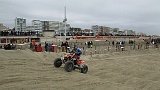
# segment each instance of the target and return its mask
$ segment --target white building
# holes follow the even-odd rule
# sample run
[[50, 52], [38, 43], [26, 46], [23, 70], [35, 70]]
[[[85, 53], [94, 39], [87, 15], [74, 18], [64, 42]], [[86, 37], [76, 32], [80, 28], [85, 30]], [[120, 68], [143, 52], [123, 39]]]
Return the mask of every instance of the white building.
[[103, 35], [111, 33], [112, 28], [106, 26], [92, 25], [91, 29], [93, 32], [95, 36], [99, 34]]
[[39, 20], [32, 20], [32, 27], [34, 31], [42, 32], [43, 31], [42, 28], [42, 22]]
[[15, 31], [25, 31], [26, 29], [26, 19], [20, 18], [16, 18], [15, 21]]
[[2, 24], [4, 23], [0, 23], [0, 31], [5, 31], [10, 29]]
[[136, 35], [135, 31], [131, 30], [124, 30], [124, 35]]
[[98, 35], [100, 31], [100, 27], [97, 25], [93, 25], [92, 24], [91, 29], [96, 37], [97, 34]]
[[35, 31], [35, 27], [33, 26], [26, 26], [26, 31]]
[[110, 33], [111, 29], [110, 27], [104, 27], [104, 32], [108, 34]]
[[[64, 22], [54, 21], [44, 21], [36, 20], [32, 20], [32, 26], [34, 26], [30, 28], [34, 30], [31, 31], [36, 31], [41, 32], [45, 31], [45, 30], [49, 32], [49, 30], [52, 31], [56, 32], [54, 33], [59, 35], [62, 34], [64, 35], [65, 31], [65, 23]], [[68, 33], [70, 29], [70, 24], [66, 24], [66, 33]]]
[[[42, 23], [42, 30], [55, 30], [56, 34], [58, 34], [63, 33], [64, 35], [65, 31], [65, 23], [57, 21], [41, 21]], [[70, 29], [70, 24], [66, 24], [66, 33], [68, 33]]]

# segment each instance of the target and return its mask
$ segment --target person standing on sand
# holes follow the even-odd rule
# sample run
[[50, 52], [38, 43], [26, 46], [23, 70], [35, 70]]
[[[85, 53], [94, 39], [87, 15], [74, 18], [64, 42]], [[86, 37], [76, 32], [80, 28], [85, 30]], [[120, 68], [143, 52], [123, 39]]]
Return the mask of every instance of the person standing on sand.
[[114, 46], [114, 41], [112, 41], [112, 46]]
[[88, 48], [92, 48], [89, 46], [91, 46], [91, 42], [89, 40], [88, 43]]
[[66, 54], [69, 50], [69, 47], [68, 49], [69, 45], [67, 41], [65, 43]]
[[50, 42], [48, 46], [48, 51], [51, 52], [52, 50], [52, 44]]
[[45, 42], [45, 51], [47, 52], [48, 43]]
[[93, 46], [93, 42], [91, 40], [90, 42], [90, 48], [94, 47]]
[[33, 45], [34, 44], [30, 43], [30, 49], [33, 49]]

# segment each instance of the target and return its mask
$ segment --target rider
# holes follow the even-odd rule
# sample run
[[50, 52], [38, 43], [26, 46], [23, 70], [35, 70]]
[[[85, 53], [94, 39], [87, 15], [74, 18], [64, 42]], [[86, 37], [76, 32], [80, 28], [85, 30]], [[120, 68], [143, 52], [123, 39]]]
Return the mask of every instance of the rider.
[[75, 44], [74, 47], [72, 51], [73, 52], [74, 52], [77, 57], [78, 61], [79, 60], [82, 53], [82, 51], [78, 46], [77, 48]]
[[77, 64], [78, 64], [81, 69], [82, 67], [80, 57], [82, 53], [82, 51], [78, 46], [77, 48], [75, 44], [72, 51], [72, 53], [75, 53]]
[[76, 54], [78, 58], [76, 59], [80, 59], [81, 53], [82, 55], [82, 50], [79, 48], [77, 48], [77, 50], [75, 54]]

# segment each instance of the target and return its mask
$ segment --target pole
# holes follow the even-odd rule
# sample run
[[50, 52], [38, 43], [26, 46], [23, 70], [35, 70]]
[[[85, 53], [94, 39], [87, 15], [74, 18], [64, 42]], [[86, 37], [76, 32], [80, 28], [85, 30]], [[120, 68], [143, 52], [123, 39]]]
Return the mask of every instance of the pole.
[[58, 32], [59, 30], [60, 39], [61, 41], [61, 35], [60, 24], [60, 20], [59, 22], [59, 26], [58, 24], [59, 27]]
[[65, 23], [65, 41], [66, 39], [66, 21]]
[[59, 28], [60, 39], [59, 42], [61, 39], [61, 34], [60, 25], [61, 27], [60, 22], [60, 13], [59, 16], [59, 26], [58, 24]]
[[61, 35], [60, 24], [60, 20], [59, 23], [59, 27], [60, 39], [61, 41]]
[[66, 39], [66, 20], [67, 22], [66, 13], [66, 6], [65, 8], [65, 13], [64, 11], [65, 15], [64, 17], [65, 29], [65, 41]]

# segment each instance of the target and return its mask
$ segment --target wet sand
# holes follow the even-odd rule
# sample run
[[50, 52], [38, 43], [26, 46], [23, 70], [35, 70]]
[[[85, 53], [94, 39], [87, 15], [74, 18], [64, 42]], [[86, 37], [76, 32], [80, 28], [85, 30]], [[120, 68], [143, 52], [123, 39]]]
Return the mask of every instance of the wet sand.
[[55, 58], [59, 57], [63, 53], [43, 52], [33, 52], [28, 49], [24, 50], [0, 50], [0, 90], [160, 90], [160, 52], [158, 49], [154, 49], [136, 50], [131, 51], [113, 52], [105, 54], [95, 54], [91, 57], [90, 55], [81, 55], [81, 59], [86, 61], [86, 63], [89, 67], [89, 70], [87, 74], [82, 74], [77, 70], [70, 72], [66, 72], [63, 67], [57, 68], [53, 67], [53, 62]]

